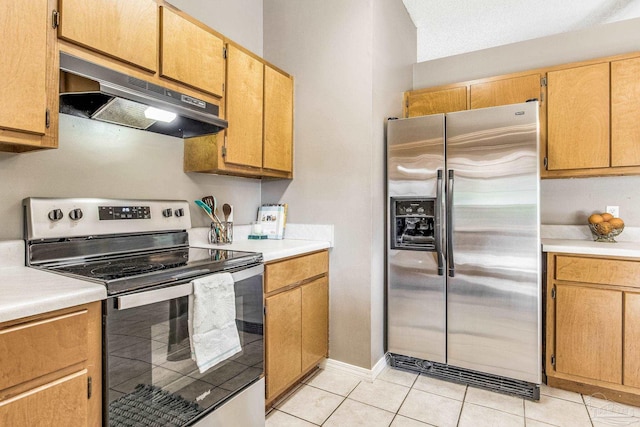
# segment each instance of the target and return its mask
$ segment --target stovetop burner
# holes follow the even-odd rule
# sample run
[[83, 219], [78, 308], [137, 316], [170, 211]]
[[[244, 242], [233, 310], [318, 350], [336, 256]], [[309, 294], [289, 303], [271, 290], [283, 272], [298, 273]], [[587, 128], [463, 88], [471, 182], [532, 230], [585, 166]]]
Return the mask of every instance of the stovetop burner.
[[261, 254], [237, 251], [187, 247], [140, 254], [134, 254], [105, 257], [95, 260], [44, 267], [50, 271], [91, 281], [105, 284], [109, 295], [140, 289], [164, 283], [169, 283], [188, 278], [219, 272], [262, 261]]

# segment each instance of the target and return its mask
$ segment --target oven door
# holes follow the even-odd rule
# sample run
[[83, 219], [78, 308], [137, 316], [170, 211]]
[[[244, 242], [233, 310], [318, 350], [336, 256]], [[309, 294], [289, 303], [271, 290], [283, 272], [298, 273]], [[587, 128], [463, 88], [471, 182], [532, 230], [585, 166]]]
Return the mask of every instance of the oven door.
[[[104, 308], [104, 369], [104, 426], [130, 425], [132, 419], [153, 420], [164, 425], [190, 425], [205, 417], [232, 397], [260, 379], [263, 373], [263, 304], [262, 281], [264, 268], [262, 264], [233, 271], [236, 306], [236, 322], [242, 351], [201, 373], [191, 357], [188, 326], [189, 297], [192, 293], [192, 284], [188, 281], [165, 287], [108, 298]], [[264, 399], [257, 404], [264, 411]]]

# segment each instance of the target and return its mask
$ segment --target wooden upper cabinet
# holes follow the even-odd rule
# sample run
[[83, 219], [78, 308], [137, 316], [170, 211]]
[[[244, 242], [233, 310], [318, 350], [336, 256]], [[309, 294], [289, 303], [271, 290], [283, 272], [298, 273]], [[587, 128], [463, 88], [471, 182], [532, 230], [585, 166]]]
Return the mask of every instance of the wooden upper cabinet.
[[475, 109], [526, 102], [527, 100], [534, 99], [540, 100], [541, 87], [540, 83], [541, 77], [539, 73], [523, 76], [475, 84], [470, 85], [470, 97], [471, 109]]
[[224, 73], [223, 40], [211, 32], [184, 18], [175, 12], [165, 7], [161, 7], [161, 48], [160, 75], [169, 78], [219, 96], [223, 96]]
[[609, 147], [609, 62], [585, 66], [554, 71], [547, 73], [548, 81], [547, 119], [548, 123], [547, 147], [548, 153], [548, 170], [556, 170], [592, 168], [605, 168], [610, 166]]
[[622, 333], [623, 329], [622, 298], [622, 291], [600, 289], [570, 285], [557, 285], [556, 304], [556, 355], [556, 370], [561, 373], [618, 384], [622, 383]]
[[32, 0], [28, 1], [4, 1], [0, 3], [0, 36], [2, 40], [2, 57], [0, 61], [0, 73], [2, 80], [0, 87], [0, 151], [24, 151], [37, 148], [52, 147], [57, 146], [57, 118], [58, 110], [57, 73], [58, 61], [55, 43], [55, 34], [50, 21], [52, 9], [48, 0]]
[[58, 36], [61, 38], [150, 71], [156, 71], [158, 60], [158, 5], [152, 0], [59, 0], [61, 17]]
[[640, 166], [640, 57], [611, 62], [611, 166]]
[[264, 87], [264, 125], [263, 168], [292, 173], [293, 129], [293, 82], [292, 78], [281, 73], [265, 64]]
[[262, 168], [263, 112], [263, 98], [264, 66], [262, 62], [234, 45], [227, 45], [227, 81], [225, 98], [226, 102], [226, 116], [229, 126], [226, 132], [226, 151], [225, 162], [233, 164], [258, 168]]
[[467, 109], [467, 90], [466, 86], [434, 91], [416, 91], [405, 93], [405, 117], [413, 117], [426, 115], [443, 113], [459, 111]]

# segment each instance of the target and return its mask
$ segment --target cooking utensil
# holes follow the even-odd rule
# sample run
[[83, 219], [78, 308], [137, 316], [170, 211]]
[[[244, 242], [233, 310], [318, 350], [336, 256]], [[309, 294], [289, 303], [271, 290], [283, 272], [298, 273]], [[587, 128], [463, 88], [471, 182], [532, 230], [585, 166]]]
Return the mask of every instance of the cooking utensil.
[[224, 204], [222, 208], [224, 216], [225, 222], [229, 222], [229, 218], [232, 212], [232, 208], [231, 205], [227, 204]]
[[215, 221], [215, 219], [213, 215], [212, 214], [211, 208], [204, 202], [201, 200], [195, 200], [196, 205], [200, 207], [205, 211], [212, 221]]
[[202, 200], [211, 210], [212, 216], [216, 219], [218, 223], [222, 223], [221, 222], [217, 215], [217, 201], [215, 197], [210, 195], [202, 198]]

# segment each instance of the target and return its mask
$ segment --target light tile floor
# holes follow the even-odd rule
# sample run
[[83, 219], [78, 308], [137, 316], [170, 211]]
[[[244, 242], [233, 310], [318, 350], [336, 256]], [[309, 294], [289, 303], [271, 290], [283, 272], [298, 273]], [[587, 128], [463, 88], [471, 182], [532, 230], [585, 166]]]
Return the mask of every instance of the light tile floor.
[[275, 405], [274, 409], [267, 414], [266, 427], [311, 427], [315, 426], [420, 427], [430, 426], [447, 427], [525, 427], [640, 427], [640, 408], [616, 403], [595, 397], [552, 388], [542, 385], [540, 402], [535, 402], [403, 371], [388, 368], [373, 382], [364, 381], [358, 377], [334, 370], [320, 370]]

